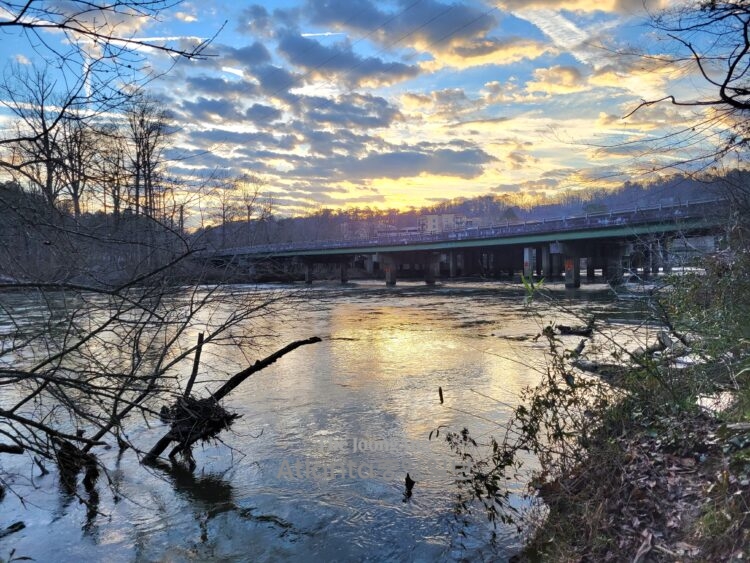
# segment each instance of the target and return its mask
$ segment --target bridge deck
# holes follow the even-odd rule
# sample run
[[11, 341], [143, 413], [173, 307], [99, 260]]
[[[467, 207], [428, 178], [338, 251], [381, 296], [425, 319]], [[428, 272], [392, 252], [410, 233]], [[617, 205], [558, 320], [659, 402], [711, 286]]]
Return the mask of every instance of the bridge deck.
[[633, 209], [623, 211], [524, 223], [431, 234], [389, 236], [363, 240], [331, 241], [316, 241], [233, 248], [210, 253], [211, 258], [258, 257], [328, 256], [419, 251], [438, 251], [485, 246], [527, 245], [548, 242], [560, 242], [592, 239], [629, 238], [652, 234], [685, 231], [694, 231], [719, 226], [726, 217], [725, 213], [727, 206], [725, 201], [713, 199], [672, 206], [662, 206], [657, 208]]

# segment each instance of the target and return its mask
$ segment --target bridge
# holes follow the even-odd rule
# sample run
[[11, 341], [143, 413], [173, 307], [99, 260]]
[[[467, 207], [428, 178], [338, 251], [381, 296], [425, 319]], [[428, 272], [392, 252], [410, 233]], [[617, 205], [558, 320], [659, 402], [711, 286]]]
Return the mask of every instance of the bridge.
[[312, 283], [316, 267], [338, 267], [342, 282], [346, 281], [351, 267], [363, 268], [370, 275], [384, 275], [387, 284], [393, 285], [400, 276], [423, 276], [426, 283], [433, 283], [437, 277], [514, 275], [517, 271], [530, 278], [534, 274], [550, 279], [564, 278], [567, 287], [579, 287], [582, 261], [588, 278], [594, 279], [597, 269], [612, 284], [622, 283], [624, 271], [636, 267], [645, 277], [662, 269], [668, 273], [678, 257], [689, 249], [691, 239], [705, 245], [705, 240], [694, 237], [713, 237], [727, 221], [729, 205], [726, 200], [715, 198], [654, 207], [629, 209], [521, 223], [512, 223], [437, 233], [392, 234], [362, 239], [311, 241], [230, 248], [206, 253], [205, 258], [216, 264], [252, 265], [270, 261], [289, 267], [302, 267], [307, 283]]

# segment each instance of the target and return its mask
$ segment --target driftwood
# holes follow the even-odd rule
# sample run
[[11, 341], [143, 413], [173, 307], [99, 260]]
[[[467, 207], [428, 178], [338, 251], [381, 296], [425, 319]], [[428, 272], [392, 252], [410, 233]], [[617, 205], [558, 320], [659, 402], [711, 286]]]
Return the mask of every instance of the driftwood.
[[587, 337], [587, 338], [592, 336], [595, 325], [595, 318], [591, 317], [585, 326], [573, 326], [558, 324], [556, 328], [560, 335], [571, 335]]
[[574, 335], [579, 336], [590, 337], [593, 333], [593, 326], [579, 326], [557, 325], [556, 327], [558, 331], [561, 335]]
[[596, 374], [600, 377], [612, 383], [616, 383], [621, 378], [626, 376], [630, 369], [626, 366], [618, 364], [603, 363], [582, 359], [577, 359], [571, 364], [575, 367], [583, 371]]
[[165, 418], [171, 421], [170, 429], [152, 448], [143, 459], [143, 463], [154, 464], [167, 447], [173, 442], [178, 442], [170, 454], [170, 459], [179, 453], [183, 454], [192, 466], [193, 462], [190, 453], [191, 445], [200, 440], [208, 440], [215, 437], [232, 423], [239, 415], [230, 413], [220, 406], [219, 402], [251, 375], [269, 366], [288, 353], [304, 345], [316, 343], [322, 341], [318, 336], [293, 342], [231, 377], [217, 390], [208, 397], [199, 399], [184, 396], [179, 398], [176, 404], [164, 411]]
[[[19, 531], [25, 529], [25, 524], [19, 521], [12, 524], [0, 531], [0, 539], [1, 539], [11, 534]], [[24, 558], [19, 558], [14, 560], [20, 560]]]

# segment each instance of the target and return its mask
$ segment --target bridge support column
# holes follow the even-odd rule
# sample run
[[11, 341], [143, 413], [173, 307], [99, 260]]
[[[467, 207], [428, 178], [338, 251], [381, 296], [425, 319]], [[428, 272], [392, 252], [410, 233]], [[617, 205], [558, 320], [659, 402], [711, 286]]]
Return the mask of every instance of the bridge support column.
[[455, 278], [457, 275], [457, 271], [458, 267], [457, 262], [457, 255], [455, 251], [451, 250], [448, 255], [449, 269], [449, 274], [450, 278]]
[[551, 256], [550, 279], [558, 280], [561, 279], [564, 265], [563, 257], [563, 244], [555, 242], [549, 244], [549, 251]]
[[437, 277], [439, 276], [440, 266], [440, 254], [433, 254], [429, 255], [424, 263], [425, 283], [429, 285], [434, 285]]
[[593, 281], [595, 278], [595, 261], [594, 257], [590, 256], [586, 258], [586, 276], [589, 281]]
[[535, 249], [531, 247], [524, 247], [523, 252], [523, 276], [530, 279], [533, 275], [534, 270], [536, 265]]
[[565, 288], [576, 288], [580, 287], [580, 258], [577, 256], [571, 256], [565, 255]]
[[348, 267], [347, 263], [340, 263], [340, 280], [342, 284], [346, 284], [348, 281]]
[[313, 264], [308, 262], [307, 261], [304, 265], [305, 283], [309, 285], [312, 284], [313, 280]]
[[385, 274], [385, 279], [386, 285], [391, 286], [396, 285], [397, 273], [397, 265], [395, 260], [392, 256], [386, 255], [381, 255], [382, 264]]
[[605, 276], [608, 283], [612, 285], [619, 285], [623, 283], [623, 247], [619, 245], [608, 249], [605, 258]]
[[550, 249], [548, 244], [544, 244], [541, 248], [541, 266], [542, 274], [546, 279], [551, 279], [551, 258]]
[[542, 261], [542, 250], [541, 246], [534, 249], [535, 261], [535, 269], [537, 278], [541, 278], [543, 274], [542, 275], [543, 270]]
[[364, 263], [367, 274], [373, 274], [374, 272], [375, 256], [373, 255], [367, 255]]
[[656, 240], [652, 246], [652, 270], [654, 274], [659, 274], [660, 269], [663, 265], [663, 251], [662, 246], [660, 240]]
[[551, 259], [550, 278], [554, 280], [558, 280], [562, 278], [563, 266], [563, 256], [560, 254], [551, 254]]
[[463, 273], [467, 276], [471, 276], [478, 275], [479, 269], [479, 255], [477, 251], [473, 249], [467, 248], [463, 254], [463, 263], [464, 269]]
[[671, 274], [672, 270], [672, 258], [669, 251], [670, 241], [669, 239], [665, 238], [662, 243], [661, 248], [661, 255], [663, 270], [664, 274]]
[[651, 244], [647, 244], [644, 248], [642, 252], [642, 273], [643, 279], [649, 278], [652, 271], [652, 259]]

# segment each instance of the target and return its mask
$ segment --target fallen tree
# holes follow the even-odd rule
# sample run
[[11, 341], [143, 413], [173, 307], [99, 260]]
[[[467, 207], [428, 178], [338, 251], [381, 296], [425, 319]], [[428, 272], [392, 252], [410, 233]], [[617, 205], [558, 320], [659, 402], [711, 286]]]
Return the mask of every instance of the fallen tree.
[[[152, 448], [143, 459], [143, 463], [153, 464], [172, 442], [177, 443], [168, 456], [173, 460], [179, 453], [187, 460], [192, 469], [195, 464], [191, 451], [193, 444], [199, 441], [206, 441], [216, 437], [223, 430], [229, 427], [240, 415], [229, 412], [218, 403], [249, 377], [269, 366], [285, 355], [302, 346], [322, 341], [318, 336], [306, 339], [293, 342], [263, 359], [257, 361], [251, 366], [237, 373], [228, 380], [216, 391], [204, 398], [198, 399], [188, 395], [179, 398], [170, 408], [162, 411], [164, 418], [171, 421], [170, 429]], [[192, 376], [186, 391], [191, 389], [194, 378]]]

